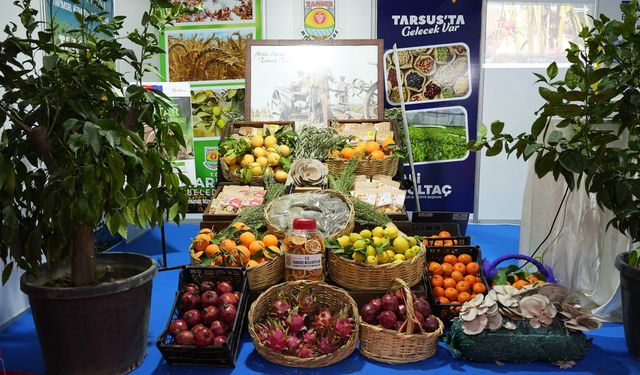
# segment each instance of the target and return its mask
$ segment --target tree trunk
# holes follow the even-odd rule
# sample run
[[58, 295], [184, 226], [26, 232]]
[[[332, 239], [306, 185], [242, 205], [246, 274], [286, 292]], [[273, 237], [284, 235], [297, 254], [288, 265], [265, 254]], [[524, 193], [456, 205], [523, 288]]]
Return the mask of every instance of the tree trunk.
[[96, 280], [96, 265], [93, 228], [85, 224], [80, 224], [72, 234], [72, 241], [73, 249], [72, 253], [71, 274], [73, 285], [77, 287], [85, 286], [95, 284]]

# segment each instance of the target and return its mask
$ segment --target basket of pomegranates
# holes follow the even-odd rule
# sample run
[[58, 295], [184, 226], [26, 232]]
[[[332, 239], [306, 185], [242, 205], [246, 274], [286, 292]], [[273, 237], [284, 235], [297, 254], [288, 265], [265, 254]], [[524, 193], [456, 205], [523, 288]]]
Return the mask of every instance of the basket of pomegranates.
[[242, 269], [229, 267], [196, 267], [186, 266], [180, 273], [178, 292], [166, 328], [158, 338], [156, 344], [168, 364], [191, 364], [235, 367], [247, 304], [248, 292], [246, 274]]
[[276, 285], [261, 294], [251, 306], [248, 319], [248, 328], [256, 349], [260, 355], [271, 362], [290, 367], [315, 368], [331, 365], [348, 357], [355, 349], [358, 341], [359, 321], [357, 306], [354, 300], [343, 290], [325, 283], [300, 280]]
[[389, 292], [380, 298], [375, 298], [362, 306], [361, 311], [360, 334], [360, 352], [366, 357], [376, 361], [393, 364], [416, 362], [434, 356], [439, 339], [443, 332], [444, 324], [440, 319], [433, 315], [428, 301], [423, 297], [417, 298], [403, 280], [396, 278], [389, 288]]

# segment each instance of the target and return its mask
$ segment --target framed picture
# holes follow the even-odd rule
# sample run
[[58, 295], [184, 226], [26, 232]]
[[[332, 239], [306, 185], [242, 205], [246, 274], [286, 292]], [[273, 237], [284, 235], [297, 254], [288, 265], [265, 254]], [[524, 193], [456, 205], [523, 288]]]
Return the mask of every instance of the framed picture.
[[383, 103], [384, 105], [382, 62], [383, 40], [325, 40], [321, 41], [287, 40], [249, 40], [245, 49], [246, 73], [246, 88], [245, 113], [252, 121], [293, 120], [298, 125], [322, 125], [333, 119], [372, 119], [383, 118]]

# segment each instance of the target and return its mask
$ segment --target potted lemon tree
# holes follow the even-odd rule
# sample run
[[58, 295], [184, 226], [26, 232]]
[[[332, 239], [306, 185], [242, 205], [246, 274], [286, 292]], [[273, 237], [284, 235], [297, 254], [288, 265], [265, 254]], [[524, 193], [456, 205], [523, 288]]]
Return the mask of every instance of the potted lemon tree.
[[[469, 148], [478, 151], [484, 148], [488, 157], [505, 152], [527, 160], [534, 157], [535, 172], [539, 178], [551, 173], [556, 180], [563, 178], [570, 190], [581, 189], [595, 197], [597, 204], [615, 215], [609, 224], [636, 242], [640, 239], [640, 63], [637, 56], [640, 51], [640, 30], [637, 25], [640, 14], [637, 0], [621, 5], [624, 21], [612, 20], [603, 15], [593, 19], [593, 27], [583, 27], [579, 35], [584, 42], [584, 49], [571, 42], [566, 55], [571, 64], [563, 78], [559, 79], [557, 63], [553, 63], [547, 68], [546, 75], [536, 74], [541, 85], [539, 92], [545, 102], [538, 112], [530, 131], [516, 136], [504, 133], [504, 123], [497, 121], [491, 124], [490, 133], [485, 126], [480, 129], [478, 140], [469, 141]], [[638, 268], [638, 249], [618, 255], [615, 266], [620, 270], [625, 332], [628, 349], [636, 358], [640, 358], [640, 272]], [[552, 120], [560, 119], [556, 125]]]
[[[69, 32], [63, 42], [56, 42], [54, 23], [43, 25], [29, 0], [19, 0], [21, 31], [14, 23], [6, 26], [0, 45], [0, 232], [0, 257], [5, 265], [1, 275], [4, 284], [17, 266], [27, 271], [21, 278], [21, 289], [28, 294], [48, 374], [110, 374], [127, 372], [140, 364], [146, 352], [152, 278], [158, 272], [152, 258], [130, 253], [95, 253], [93, 231], [103, 216], [110, 231], [126, 236], [127, 225], [156, 225], [167, 212], [169, 219], [178, 222], [187, 210], [187, 196], [179, 182], [190, 183], [170, 162], [186, 144], [180, 125], [166, 120], [166, 111], [172, 107], [171, 99], [159, 92], [142, 87], [143, 74], [154, 70], [146, 61], [162, 51], [158, 46], [156, 32], [182, 10], [167, 0], [152, 0], [137, 29], [123, 36], [122, 31], [125, 17], [118, 16], [108, 19], [105, 12], [75, 13], [80, 26]], [[131, 67], [136, 82], [132, 84], [116, 68], [117, 64]], [[103, 9], [104, 0], [73, 0], [80, 7], [91, 1], [99, 9]], [[155, 132], [155, 139], [147, 144], [143, 140], [144, 130]], [[125, 38], [137, 45], [136, 52], [121, 45]]]

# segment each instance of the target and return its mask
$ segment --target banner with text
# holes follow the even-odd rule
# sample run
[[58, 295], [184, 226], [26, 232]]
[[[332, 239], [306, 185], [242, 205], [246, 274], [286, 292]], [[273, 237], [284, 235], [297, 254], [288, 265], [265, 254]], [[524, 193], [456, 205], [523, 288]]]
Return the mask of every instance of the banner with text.
[[[427, 3], [410, 0], [378, 0], [377, 19], [377, 37], [385, 41], [384, 70], [386, 107], [400, 106], [400, 85], [406, 109], [420, 201], [422, 211], [472, 212], [474, 205], [475, 166], [475, 154], [466, 151], [466, 144], [470, 138], [475, 138], [477, 125], [482, 23], [482, 2], [466, 0], [434, 0]], [[401, 82], [399, 86], [393, 58], [393, 44], [397, 46]], [[406, 202], [406, 208], [411, 211], [415, 209], [413, 192], [409, 191]], [[405, 163], [405, 177], [411, 177], [409, 166]]]

